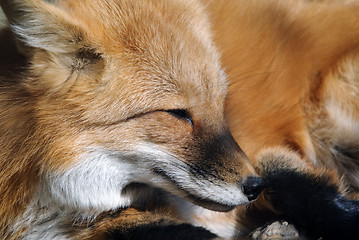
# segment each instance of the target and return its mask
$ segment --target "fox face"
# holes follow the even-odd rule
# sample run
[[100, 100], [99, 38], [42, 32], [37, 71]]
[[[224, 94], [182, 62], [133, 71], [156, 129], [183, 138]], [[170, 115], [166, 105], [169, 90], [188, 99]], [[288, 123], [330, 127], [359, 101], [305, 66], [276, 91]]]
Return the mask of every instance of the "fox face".
[[[26, 210], [26, 203], [35, 202], [41, 206], [63, 206], [81, 212], [98, 212], [129, 206], [142, 194], [127, 188], [131, 183], [143, 183], [153, 187], [161, 188], [211, 210], [226, 211], [255, 199], [262, 189], [263, 185], [229, 131], [223, 114], [227, 83], [219, 62], [219, 56], [212, 42], [206, 15], [200, 4], [193, 1], [119, 1], [112, 0], [62, 1], [51, 4], [38, 0], [0, 1], [14, 34], [17, 48], [25, 58], [24, 70], [13, 78], [1, 76], [2, 84], [10, 87], [3, 88], [1, 108], [3, 121], [0, 125], [4, 152], [0, 157], [10, 165], [22, 162], [23, 166], [32, 166], [28, 171], [32, 177], [30, 183], [35, 185], [20, 199], [24, 199], [22, 208]], [[13, 185], [10, 178], [3, 177], [8, 186], [5, 201], [11, 212], [11, 191], [21, 194], [22, 189]], [[19, 168], [9, 168], [9, 176], [16, 176], [20, 172]], [[18, 154], [14, 153], [15, 146], [24, 146]]]

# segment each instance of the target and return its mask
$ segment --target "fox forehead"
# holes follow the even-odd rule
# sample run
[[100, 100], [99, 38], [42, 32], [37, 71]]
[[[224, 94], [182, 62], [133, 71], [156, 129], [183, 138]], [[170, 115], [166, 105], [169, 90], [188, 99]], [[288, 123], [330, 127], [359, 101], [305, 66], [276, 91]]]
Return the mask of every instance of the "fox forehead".
[[[127, 101], [131, 99], [131, 106], [127, 106], [127, 110], [135, 108], [145, 111], [173, 108], [191, 108], [195, 106], [210, 106], [221, 111], [227, 87], [225, 77], [218, 61], [219, 57], [215, 48], [211, 42], [210, 27], [207, 21], [202, 20], [207, 17], [199, 4], [189, 4], [185, 1], [126, 1], [94, 1], [88, 0], [85, 5], [82, 1], [64, 1], [60, 3], [70, 14], [85, 24], [88, 36], [106, 61], [106, 69], [102, 78], [111, 85], [110, 89], [115, 90], [109, 93], [109, 98], [115, 91], [119, 100]], [[175, 7], [177, 11], [165, 11]], [[144, 99], [154, 99], [150, 103]], [[162, 10], [159, 17], [158, 9]], [[144, 4], [149, 6], [143, 8]], [[174, 13], [178, 12], [178, 17]], [[186, 14], [191, 17], [186, 18]], [[198, 17], [199, 21], [193, 15]]]

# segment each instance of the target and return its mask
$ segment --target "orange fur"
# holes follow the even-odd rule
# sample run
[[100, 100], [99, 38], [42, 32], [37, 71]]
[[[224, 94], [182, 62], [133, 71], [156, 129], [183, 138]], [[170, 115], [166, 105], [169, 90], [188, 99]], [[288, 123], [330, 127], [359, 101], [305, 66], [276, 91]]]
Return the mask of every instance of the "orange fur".
[[[116, 231], [123, 232], [146, 224], [163, 225], [178, 225], [186, 221], [207, 228], [225, 238], [240, 236], [278, 214], [262, 195], [256, 202], [248, 206], [241, 206], [227, 214], [201, 209], [172, 195], [184, 197], [208, 190], [216, 192], [209, 199], [211, 203], [197, 199], [196, 204], [215, 209], [224, 209], [215, 197], [230, 198], [226, 187], [244, 183], [247, 176], [255, 176], [254, 170], [244, 154], [234, 142], [227, 128], [226, 119], [235, 138], [246, 153], [257, 170], [262, 171], [260, 164], [275, 158], [289, 160], [287, 164], [316, 176], [325, 175], [346, 195], [356, 197], [358, 187], [358, 166], [353, 159], [355, 155], [359, 115], [357, 108], [358, 92], [358, 63], [359, 28], [358, 5], [353, 1], [340, 2], [324, 1], [267, 0], [157, 1], [115, 1], [109, 0], [65, 1], [16, 0], [12, 1], [0, 0], [12, 28], [0, 32], [0, 119], [0, 237], [7, 239], [20, 239], [28, 236], [33, 237], [42, 222], [50, 222], [50, 230], [42, 231], [44, 236], [53, 230], [55, 237], [59, 226], [66, 233], [60, 237], [72, 239], [105, 239]], [[119, 196], [102, 195], [101, 189], [112, 183], [99, 184], [108, 174], [99, 175], [103, 169], [111, 171], [115, 168], [114, 156], [135, 162], [129, 177], [135, 177], [118, 194], [131, 195], [135, 201], [112, 204]], [[182, 169], [166, 169], [173, 157], [188, 166], [194, 167], [196, 181], [190, 181], [178, 188], [172, 183]], [[215, 183], [181, 192], [194, 182], [208, 179]], [[225, 67], [230, 82], [227, 96], [227, 86], [221, 64]], [[159, 162], [148, 164], [148, 160], [166, 159], [167, 163], [158, 167]], [[152, 189], [149, 185], [164, 188], [166, 193]], [[78, 191], [87, 197], [74, 200]], [[143, 199], [154, 201], [153, 206], [143, 203]], [[157, 176], [166, 171], [171, 172], [165, 177]], [[86, 177], [76, 178], [77, 170]], [[249, 202], [232, 200], [235, 205]], [[120, 171], [129, 165], [120, 165]], [[107, 198], [90, 202], [102, 196]], [[92, 175], [101, 176], [92, 180]], [[145, 186], [136, 184], [143, 181]]]
[[[358, 109], [358, 72], [359, 22], [358, 16], [359, 6], [356, 1], [271, 1], [224, 1], [212, 1], [208, 4], [215, 35], [215, 41], [222, 54], [222, 62], [226, 70], [230, 82], [226, 108], [228, 122], [235, 138], [246, 153], [254, 166], [261, 172], [261, 164], [270, 159], [261, 153], [268, 152], [278, 157], [287, 155], [291, 151], [297, 155], [293, 159], [318, 176], [328, 175], [343, 194], [355, 196], [358, 190], [359, 167], [355, 153], [358, 148], [358, 137], [357, 132], [359, 124]], [[257, 201], [257, 210], [240, 207], [239, 212], [240, 227], [245, 233], [246, 226], [252, 229], [267, 219], [267, 210], [261, 210], [260, 201]], [[257, 223], [250, 221], [253, 216]]]
[[[112, 226], [118, 225], [114, 231], [127, 231], [132, 222], [140, 225], [160, 222], [168, 217], [146, 211], [148, 205], [142, 200], [156, 198], [159, 193], [165, 205], [173, 199], [178, 205], [187, 204], [181, 197], [212, 210], [228, 211], [239, 204], [245, 204], [257, 196], [242, 190], [242, 185], [248, 183], [247, 177], [260, 179], [230, 133], [224, 117], [224, 104], [227, 88], [227, 83], [219, 62], [219, 55], [213, 43], [207, 14], [203, 5], [197, 1], [134, 1], [96, 0], [80, 1], [0, 0], [0, 4], [9, 22], [9, 28], [1, 30], [0, 105], [0, 237], [8, 239], [30, 238], [35, 239], [51, 239], [105, 238]], [[101, 221], [103, 215], [107, 216], [117, 209], [119, 213], [107, 225]], [[135, 206], [139, 212], [128, 218], [126, 208]], [[101, 230], [85, 237], [90, 225]], [[181, 224], [181, 220], [170, 220], [171, 224]], [[199, 229], [200, 234], [207, 232]]]

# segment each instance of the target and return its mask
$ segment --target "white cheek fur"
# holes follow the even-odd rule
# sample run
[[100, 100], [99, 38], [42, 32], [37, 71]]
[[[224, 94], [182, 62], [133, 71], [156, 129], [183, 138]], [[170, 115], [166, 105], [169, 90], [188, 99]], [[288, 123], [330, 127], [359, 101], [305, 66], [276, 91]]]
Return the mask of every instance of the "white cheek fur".
[[[88, 149], [88, 153], [81, 158], [75, 165], [62, 172], [51, 172], [43, 176], [39, 189], [32, 202], [22, 216], [17, 220], [14, 229], [24, 225], [31, 226], [25, 233], [26, 239], [66, 239], [64, 231], [59, 226], [70, 221], [91, 221], [101, 212], [129, 206], [133, 203], [144, 198], [148, 194], [141, 191], [123, 191], [127, 185], [134, 182], [145, 183], [152, 186], [159, 187], [179, 196], [186, 195], [179, 188], [183, 187], [188, 192], [200, 198], [207, 199], [229, 205], [242, 204], [248, 201], [239, 188], [213, 178], [209, 179], [196, 176], [190, 173], [190, 167], [172, 154], [164, 151], [152, 144], [142, 144], [137, 148], [126, 154], [108, 151], [95, 147]], [[212, 217], [213, 212], [202, 208], [186, 201], [180, 200], [186, 204], [176, 204], [178, 211], [182, 212], [184, 220], [196, 225], [205, 227], [226, 238], [234, 233], [234, 226], [230, 225], [212, 224], [217, 215]], [[173, 181], [152, 172], [155, 167], [163, 170]], [[191, 210], [183, 212], [188, 206]], [[200, 220], [204, 212], [206, 216]]]
[[130, 205], [132, 201], [132, 196], [122, 193], [123, 188], [130, 183], [136, 180], [141, 180], [146, 177], [145, 172], [141, 169], [141, 165], [133, 163], [124, 157], [124, 160], [117, 154], [112, 154], [108, 152], [100, 150], [93, 150], [79, 162], [76, 165], [62, 173], [55, 173], [48, 176], [47, 180], [50, 192], [52, 198], [60, 203], [77, 209], [81, 209], [86, 211], [93, 210], [100, 212], [121, 207], [126, 207]]
[[[244, 195], [239, 187], [219, 180], [209, 176], [205, 177], [192, 174], [188, 165], [172, 154], [162, 150], [154, 144], [144, 143], [130, 153], [124, 154], [94, 148], [75, 165], [71, 168], [61, 173], [49, 173], [44, 183], [47, 183], [51, 198], [61, 204], [77, 209], [88, 211], [104, 211], [122, 207], [127, 207], [139, 196], [124, 192], [123, 189], [129, 184], [134, 182], [143, 183], [162, 188], [170, 192], [183, 197], [189, 193], [199, 198], [205, 199], [231, 206], [243, 204], [249, 201]], [[164, 172], [169, 178], [164, 177], [153, 172], [155, 168]]]

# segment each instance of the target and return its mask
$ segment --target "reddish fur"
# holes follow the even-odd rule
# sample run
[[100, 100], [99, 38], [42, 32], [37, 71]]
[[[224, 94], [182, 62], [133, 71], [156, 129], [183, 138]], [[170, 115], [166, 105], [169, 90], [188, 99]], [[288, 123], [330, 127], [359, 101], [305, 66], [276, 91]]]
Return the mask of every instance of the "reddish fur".
[[[118, 6], [111, 1], [107, 4], [103, 1], [89, 1], [85, 8], [82, 1], [65, 1], [60, 3], [61, 7], [70, 10], [65, 14], [57, 8], [51, 8], [52, 14], [57, 16], [59, 21], [49, 22], [47, 26], [58, 27], [66, 33], [58, 40], [73, 40], [64, 55], [58, 58], [22, 45], [18, 45], [20, 51], [31, 59], [33, 66], [23, 85], [13, 82], [24, 77], [17, 75], [18, 67], [25, 67], [29, 59], [18, 53], [13, 39], [6, 30], [1, 32], [0, 41], [1, 48], [0, 71], [6, 85], [0, 97], [2, 112], [1, 158], [8, 161], [0, 161], [0, 197], [0, 236], [10, 232], [11, 223], [24, 211], [44, 170], [65, 170], [71, 167], [82, 148], [91, 141], [108, 146], [122, 139], [111, 125], [120, 120], [159, 109], [180, 108], [189, 103], [175, 96], [156, 100], [157, 89], [163, 89], [161, 79], [187, 79], [219, 78], [215, 52], [210, 39], [208, 20], [212, 23], [215, 42], [222, 53], [222, 62], [226, 69], [230, 83], [226, 109], [229, 123], [234, 136], [255, 166], [259, 169], [258, 162], [266, 160], [258, 156], [265, 151], [281, 152], [275, 147], [281, 147], [283, 155], [293, 151], [301, 157], [294, 157], [297, 164], [316, 175], [327, 174], [342, 190], [348, 182], [353, 190], [359, 187], [353, 182], [341, 177], [346, 171], [335, 161], [325, 161], [327, 151], [332, 145], [321, 146], [321, 139], [337, 140], [337, 133], [332, 132], [333, 121], [327, 119], [326, 100], [332, 98], [358, 121], [359, 117], [357, 106], [358, 93], [357, 72], [346, 81], [342, 79], [341, 72], [349, 64], [357, 67], [356, 49], [359, 45], [359, 28], [358, 5], [304, 1], [245, 0], [239, 1], [212, 0], [203, 4], [208, 6], [209, 20], [202, 5], [194, 1], [179, 6], [170, 2], [162, 3], [161, 19], [156, 17], [156, 2], [135, 4], [125, 1], [140, 16], [123, 14]], [[176, 149], [177, 145], [193, 139], [189, 134], [189, 126], [160, 113], [154, 114], [123, 130], [125, 138], [135, 142], [133, 135], [140, 135], [144, 127], [150, 134], [145, 136], [163, 143], [171, 139], [174, 143], [166, 147], [174, 152], [180, 152], [187, 148]], [[164, 219], [177, 223], [174, 214], [146, 212], [129, 209], [116, 216], [101, 215], [90, 230], [82, 226], [74, 228], [72, 234], [84, 239], [105, 237], [107, 230]], [[194, 120], [211, 126], [208, 132], [219, 133], [223, 128], [224, 116], [214, 113], [223, 111], [222, 107], [225, 85], [208, 86], [202, 81], [204, 90], [211, 89], [211, 94], [199, 105], [193, 104], [191, 111], [200, 113]], [[239, 228], [245, 228], [251, 225], [256, 217], [262, 217], [264, 212], [272, 217], [268, 203], [261, 197], [254, 205], [254, 215], [245, 207], [238, 207]], [[106, 60], [108, 72], [103, 76], [104, 60], [73, 64], [66, 56], [76, 49], [96, 49], [94, 56], [98, 53], [112, 53]], [[160, 60], [173, 57], [183, 41], [188, 47], [182, 52], [186, 63], [176, 77], [171, 74], [171, 67], [179, 67], [175, 61], [170, 67]], [[246, 176], [252, 173], [251, 166], [233, 161], [227, 161], [226, 169], [236, 168], [236, 175]], [[175, 41], [166, 42], [167, 30], [173, 26], [166, 24], [183, 15], [194, 17], [189, 20], [185, 19], [171, 31]], [[80, 72], [76, 82], [57, 82], [71, 71], [68, 64]], [[124, 95], [109, 98], [110, 92], [120, 92], [125, 88], [139, 89], [135, 97]], [[163, 31], [156, 32], [140, 27], [149, 23], [164, 25]], [[141, 56], [148, 40], [161, 36], [148, 53]], [[149, 91], [134, 79], [155, 79]], [[200, 31], [181, 37], [192, 23], [198, 24]], [[190, 92], [194, 85], [182, 80], [183, 90], [197, 97], [198, 92]], [[223, 171], [221, 177], [230, 182], [236, 182], [238, 178]], [[154, 100], [144, 103], [131, 101], [144, 96]], [[222, 218], [232, 224], [235, 220], [232, 213]], [[15, 233], [10, 233], [12, 240], [19, 237], [24, 228]], [[99, 8], [107, 20], [103, 21], [97, 17]], [[189, 74], [186, 70], [193, 66], [202, 66]], [[115, 20], [110, 17], [114, 12], [124, 18]], [[154, 63], [143, 61], [159, 54]], [[345, 95], [348, 88], [353, 88], [352, 96]], [[111, 79], [126, 79], [116, 85]], [[109, 129], [96, 128], [102, 124], [109, 125]], [[148, 15], [141, 10], [144, 6], [152, 14]], [[43, 64], [48, 64], [50, 71], [44, 71]], [[207, 225], [206, 221], [199, 217], [197, 221]], [[120, 73], [115, 69], [119, 66], [125, 69]], [[174, 122], [179, 125], [179, 129], [172, 129]], [[172, 87], [166, 86], [168, 92], [174, 91]], [[205, 54], [209, 48], [212, 54]], [[330, 170], [322, 170], [323, 165]]]
[[[48, 213], [57, 221], [41, 234], [69, 232], [76, 217], [74, 210], [80, 212], [84, 218], [91, 218], [92, 211], [101, 211], [123, 206], [111, 198], [101, 199], [103, 195], [90, 192], [106, 190], [111, 194], [108, 185], [118, 186], [109, 180], [107, 175], [92, 179], [86, 164], [102, 164], [106, 171], [115, 154], [119, 163], [124, 157], [129, 162], [139, 168], [149, 165], [143, 176], [129, 172], [129, 178], [137, 177], [136, 181], [154, 181], [153, 186], [167, 180], [169, 191], [182, 191], [180, 187], [173, 185], [173, 171], [163, 177], [164, 170], [146, 161], [162, 159], [169, 172], [174, 168], [165, 160], [174, 159], [193, 168], [216, 173], [209, 176], [236, 188], [239, 197], [242, 193], [240, 184], [248, 177], [255, 174], [253, 168], [230, 134], [224, 118], [224, 103], [227, 85], [219, 63], [219, 55], [212, 42], [209, 22], [203, 5], [196, 1], [120, 1], [110, 0], [67, 1], [51, 1], [56, 5], [40, 0], [0, 0], [1, 6], [10, 22], [12, 33], [7, 29], [1, 31], [0, 100], [1, 117], [0, 126], [0, 236], [16, 240], [22, 233], [32, 234], [33, 225], [47, 212], [62, 210], [61, 214]], [[141, 214], [135, 214], [130, 219], [121, 215], [105, 226], [118, 224], [120, 229], [127, 229], [126, 221], [141, 224], [146, 221], [158, 221], [148, 213], [144, 213], [144, 220], [140, 222]], [[167, 110], [186, 110], [194, 124], [179, 117], [172, 116]], [[83, 231], [82, 237], [88, 229], [80, 227], [73, 233], [68, 233], [70, 238]], [[223, 139], [229, 144], [220, 148], [213, 148]], [[106, 184], [97, 186], [98, 181], [107, 180]], [[183, 191], [183, 197], [193, 194]], [[105, 230], [101, 223], [95, 226]], [[83, 187], [73, 187], [75, 182]], [[80, 171], [72, 169], [80, 165]], [[243, 194], [243, 203], [248, 200]], [[127, 184], [127, 174], [123, 180]], [[97, 206], [87, 206], [89, 202]], [[70, 211], [65, 214], [62, 208]], [[66, 231], [56, 229], [65, 227]], [[225, 151], [219, 155], [216, 151]], [[115, 189], [121, 193], [123, 189]], [[67, 197], [72, 194], [77, 197]], [[78, 179], [73, 180], [69, 175]]]
[[309, 137], [306, 128], [307, 120], [310, 116], [304, 112], [303, 106], [311, 101], [315, 104], [322, 85], [322, 80], [337, 61], [347, 52], [358, 46], [358, 32], [356, 11], [357, 7], [337, 5], [320, 5], [313, 3], [308, 4], [301, 1], [219, 1], [223, 4], [213, 3], [213, 22], [216, 35], [216, 41], [223, 53], [222, 60], [231, 82], [227, 102], [227, 117], [237, 140], [251, 159], [263, 148], [274, 146], [287, 146], [305, 155], [308, 148]]
[[[295, 157], [295, 161], [317, 176], [328, 175], [344, 194], [351, 196], [357, 195], [358, 185], [355, 180], [358, 176], [356, 159], [346, 160], [347, 167], [330, 156], [335, 144], [356, 144], [358, 139], [352, 129], [354, 135], [343, 140], [342, 130], [335, 125], [335, 120], [329, 118], [326, 106], [328, 99], [333, 99], [343, 111], [351, 115], [354, 122], [359, 123], [358, 108], [358, 70], [359, 24], [359, 6], [354, 0], [346, 4], [330, 1], [224, 1], [213, 1], [209, 4], [215, 36], [215, 41], [222, 52], [222, 62], [226, 70], [230, 83], [226, 109], [228, 122], [235, 138], [249, 157], [253, 165], [260, 171], [260, 163], [266, 162], [266, 158], [261, 156], [263, 152], [271, 152], [280, 156], [281, 152], [277, 147], [297, 153], [299, 157]], [[256, 227], [259, 222], [272, 217], [266, 202], [260, 199], [250, 211], [244, 207], [239, 208], [239, 224], [244, 229], [249, 226]], [[348, 185], [351, 192], [346, 192]]]

